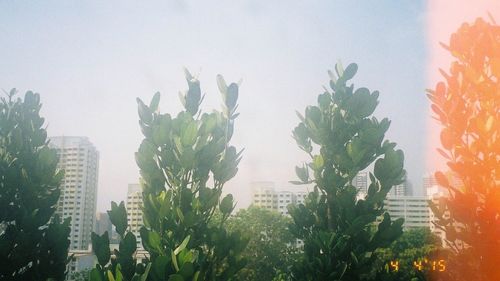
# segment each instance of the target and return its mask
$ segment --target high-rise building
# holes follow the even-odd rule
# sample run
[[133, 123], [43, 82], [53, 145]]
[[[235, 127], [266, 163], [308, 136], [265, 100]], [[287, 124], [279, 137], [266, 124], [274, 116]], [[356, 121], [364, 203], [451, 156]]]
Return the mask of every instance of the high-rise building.
[[91, 244], [91, 233], [94, 229], [96, 216], [97, 188], [98, 183], [99, 153], [87, 137], [73, 137], [63, 136], [61, 137], [51, 137], [49, 145], [57, 150], [59, 159], [58, 168], [64, 170], [65, 174], [61, 184], [61, 194], [58, 203], [56, 214], [63, 218], [71, 217], [71, 226], [70, 249], [75, 250], [87, 250]]
[[140, 235], [140, 229], [143, 225], [142, 204], [143, 206], [142, 197], [142, 190], [140, 184], [129, 184], [128, 187], [127, 198], [126, 202], [127, 216], [128, 224], [132, 233], [136, 236], [137, 246], [138, 248], [142, 248], [142, 245]]
[[96, 219], [95, 230], [96, 234], [103, 235], [107, 230], [110, 240], [112, 236], [112, 226], [111, 222], [107, 213], [103, 213], [99, 212], [96, 215]]
[[394, 196], [392, 197], [399, 196], [411, 196], [412, 194], [412, 190], [411, 183], [407, 180], [402, 183], [398, 185], [393, 186], [390, 191], [389, 190], [388, 196]]

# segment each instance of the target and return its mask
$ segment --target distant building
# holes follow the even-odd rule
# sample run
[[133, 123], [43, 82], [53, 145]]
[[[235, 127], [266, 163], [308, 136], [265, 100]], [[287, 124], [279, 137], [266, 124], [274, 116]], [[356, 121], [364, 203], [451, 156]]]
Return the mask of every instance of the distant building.
[[251, 184], [252, 200], [252, 204], [256, 206], [271, 210], [278, 210], [278, 204], [277, 194], [275, 190], [275, 186], [273, 182], [265, 181], [259, 182], [252, 182]]
[[412, 187], [410, 182], [406, 180], [402, 183], [398, 185], [393, 186], [389, 192], [388, 195], [389, 196], [397, 197], [398, 196], [411, 196], [412, 194]]
[[252, 200], [252, 204], [256, 206], [270, 210], [276, 211], [284, 215], [289, 215], [288, 210], [288, 205], [293, 204], [304, 204], [304, 201], [307, 196], [308, 192], [301, 190], [291, 191], [292, 188], [286, 189], [276, 189], [274, 182], [264, 181], [258, 182], [251, 182]]
[[96, 221], [95, 230], [96, 234], [102, 235], [105, 231], [109, 231], [108, 232], [111, 238], [112, 226], [111, 222], [107, 213], [98, 212], [96, 215]]
[[427, 174], [423, 176], [423, 190], [424, 194], [428, 194], [428, 190], [433, 187], [436, 186], [438, 186], [437, 182], [433, 174]]
[[289, 215], [288, 211], [287, 206], [291, 204], [296, 204], [297, 202], [296, 196], [293, 192], [289, 191], [278, 191], [277, 194], [277, 204], [278, 212], [279, 212], [283, 215]]
[[[426, 192], [428, 198], [435, 204], [439, 204], [440, 200], [447, 197], [447, 192], [444, 188], [437, 185], [435, 185], [427, 188]], [[441, 244], [442, 248], [447, 246], [445, 241], [446, 239], [446, 233], [442, 230], [435, 226], [434, 222], [436, 222], [437, 218], [431, 210], [430, 213], [430, 229], [432, 233], [433, 233], [441, 239]], [[444, 214], [444, 217], [447, 218], [450, 216], [448, 214]]]
[[[423, 188], [424, 194], [428, 194], [430, 189], [431, 190], [436, 187], [441, 191], [443, 192], [447, 192], [447, 189], [438, 185], [436, 178], [435, 179], [434, 174], [428, 173], [423, 176]], [[450, 183], [451, 184], [455, 187], [459, 188], [463, 187], [463, 183], [462, 182], [457, 176], [457, 175], [450, 171], [444, 173], [444, 174]]]
[[[434, 175], [428, 174], [424, 176], [424, 187], [427, 197], [435, 204], [439, 204], [440, 201], [450, 196], [448, 189], [442, 186], [438, 185]], [[437, 218], [431, 210], [430, 213], [430, 228], [431, 232], [438, 236], [441, 240], [442, 246], [446, 248], [449, 246], [446, 242], [446, 234], [443, 230], [439, 228], [433, 223], [437, 221]], [[446, 172], [445, 175], [450, 183], [455, 187], [459, 189], [463, 187], [463, 183], [461, 181], [456, 175], [451, 172]], [[449, 214], [450, 213], [446, 212], [442, 215], [445, 219], [449, 219]], [[464, 244], [460, 241], [456, 241], [456, 243], [460, 248]]]
[[142, 245], [140, 235], [140, 229], [143, 225], [142, 204], [143, 206], [142, 197], [142, 190], [140, 184], [129, 184], [128, 187], [127, 198], [126, 202], [127, 216], [128, 224], [132, 233], [136, 236], [137, 242], [137, 247], [142, 249]]
[[400, 218], [404, 218], [404, 223], [403, 228], [407, 230], [411, 229], [420, 228], [430, 228], [430, 210], [427, 202], [428, 198], [425, 196], [388, 196], [384, 202], [384, 208], [389, 214], [391, 217], [391, 221]]
[[297, 191], [296, 193], [295, 191], [295, 196], [296, 202], [294, 202], [298, 205], [299, 204], [305, 204], [305, 200], [307, 197], [309, 193], [310, 192], [304, 191]]
[[[364, 198], [368, 191], [369, 185], [369, 179], [368, 172], [362, 171], [357, 174], [350, 183], [357, 189], [359, 194], [358, 198]], [[411, 184], [408, 180], [398, 185], [392, 187], [387, 196], [409, 196], [413, 194]]]
[[95, 265], [97, 262], [97, 258], [91, 250], [70, 250], [68, 255], [72, 257], [68, 265], [68, 273], [66, 279], [68, 281], [73, 281], [74, 279], [72, 278], [74, 273], [85, 270], [90, 270], [95, 267]]
[[91, 233], [95, 227], [99, 160], [99, 153], [87, 137], [73, 137], [63, 136], [61, 137], [51, 137], [49, 146], [56, 149], [59, 159], [58, 168], [66, 172], [61, 184], [61, 194], [58, 203], [56, 213], [63, 218], [71, 217], [70, 250], [87, 250], [91, 244]]

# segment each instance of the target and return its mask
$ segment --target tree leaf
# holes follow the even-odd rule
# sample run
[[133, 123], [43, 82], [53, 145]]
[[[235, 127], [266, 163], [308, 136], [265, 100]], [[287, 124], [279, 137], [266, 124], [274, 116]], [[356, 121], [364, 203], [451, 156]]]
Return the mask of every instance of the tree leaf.
[[182, 242], [174, 251], [174, 255], [178, 255], [181, 251], [185, 249], [190, 239], [190, 235], [188, 235]]

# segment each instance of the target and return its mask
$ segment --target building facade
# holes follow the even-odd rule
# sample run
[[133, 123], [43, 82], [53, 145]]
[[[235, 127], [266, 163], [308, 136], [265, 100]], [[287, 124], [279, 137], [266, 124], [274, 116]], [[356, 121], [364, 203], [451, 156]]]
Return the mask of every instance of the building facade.
[[264, 181], [258, 182], [251, 182], [252, 200], [252, 205], [271, 210], [276, 211], [284, 215], [289, 215], [288, 210], [288, 205], [293, 204], [303, 204], [307, 196], [308, 192], [299, 190], [293, 191], [289, 191], [294, 188], [280, 189], [276, 189], [274, 182]]
[[57, 214], [64, 219], [70, 217], [71, 222], [70, 250], [88, 250], [91, 244], [91, 233], [94, 229], [96, 220], [96, 213], [97, 193], [99, 162], [99, 153], [93, 144], [89, 141], [87, 137], [79, 137], [63, 136], [61, 137], [51, 137], [49, 146], [56, 149], [59, 159], [58, 168], [65, 171], [64, 178], [61, 183], [61, 193], [56, 211]]
[[406, 181], [398, 185], [393, 186], [390, 191], [389, 190], [388, 196], [398, 197], [399, 196], [411, 196], [412, 194], [412, 187], [410, 182], [408, 181]]
[[388, 212], [391, 217], [391, 221], [400, 218], [404, 219], [403, 229], [407, 230], [419, 228], [429, 228], [431, 223], [430, 216], [430, 210], [427, 202], [428, 198], [425, 196], [388, 196], [384, 203], [384, 209]]
[[143, 225], [142, 206], [142, 189], [140, 184], [129, 184], [128, 187], [126, 204], [128, 225], [130, 227], [130, 231], [136, 236], [137, 247], [143, 249], [142, 244], [140, 236], [140, 229]]
[[266, 181], [262, 181], [258, 182], [251, 182], [252, 201], [252, 205], [271, 210], [278, 210], [278, 198], [277, 194], [275, 190], [275, 185], [273, 182]]
[[[359, 194], [358, 198], [363, 198], [367, 194], [369, 186], [369, 179], [368, 172], [361, 171], [354, 177], [351, 183], [357, 189]], [[388, 191], [388, 196], [410, 196], [413, 194], [412, 189], [412, 185], [408, 180], [398, 185], [393, 186], [389, 192]]]
[[112, 226], [111, 222], [107, 213], [103, 213], [99, 212], [96, 215], [96, 221], [95, 230], [96, 234], [102, 235], [103, 233], [107, 231], [110, 238], [111, 240], [112, 234]]
[[277, 210], [283, 215], [289, 215], [287, 206], [292, 203], [295, 204], [297, 203], [296, 194], [290, 191], [278, 191], [276, 192], [277, 196]]

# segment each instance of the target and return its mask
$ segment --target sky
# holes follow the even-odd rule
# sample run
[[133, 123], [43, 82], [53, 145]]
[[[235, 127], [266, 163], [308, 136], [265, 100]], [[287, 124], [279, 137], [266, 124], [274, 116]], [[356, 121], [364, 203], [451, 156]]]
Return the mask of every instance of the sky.
[[125, 200], [128, 183], [138, 183], [139, 172], [133, 156], [143, 138], [138, 123], [136, 96], [148, 103], [155, 92], [161, 92], [160, 111], [175, 114], [182, 109], [177, 93], [187, 88], [182, 69], [186, 67], [198, 75], [206, 98], [201, 108], [206, 112], [222, 108], [215, 78], [220, 72], [228, 82], [244, 79], [240, 88], [239, 113], [232, 142], [237, 148], [245, 148], [238, 175], [228, 183], [225, 190], [234, 194], [240, 208], [250, 204], [250, 181], [275, 181], [279, 187], [289, 187], [288, 181], [295, 180], [294, 167], [308, 159], [291, 138], [291, 132], [299, 121], [294, 111], [304, 112], [305, 106], [315, 104], [317, 96], [328, 83], [327, 71], [340, 60], [345, 66], [352, 62], [358, 63], [359, 69], [354, 81], [355, 86], [380, 91], [380, 103], [374, 116], [393, 120], [386, 136], [405, 152], [405, 168], [417, 194], [421, 194], [422, 174], [433, 170], [438, 161], [426, 155], [426, 150], [436, 144], [424, 89], [434, 87], [438, 65], [445, 68], [447, 61], [438, 59], [445, 56], [436, 42], [445, 41], [463, 20], [472, 20], [479, 15], [485, 17], [488, 9], [494, 16], [500, 9], [494, 1], [478, 1], [475, 9], [466, 9], [468, 1], [418, 1], [414, 0], [386, 1], [229, 1], [185, 1], [179, 0], [138, 2], [124, 1], [59, 1], [28, 2], [0, 0], [0, 89], [17, 88], [22, 95], [27, 89], [40, 93], [43, 106], [41, 113], [46, 119], [49, 136], [87, 136], [100, 152], [98, 211], [109, 209], [111, 201]]

